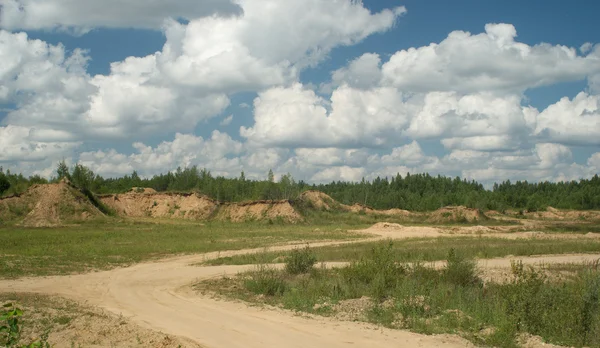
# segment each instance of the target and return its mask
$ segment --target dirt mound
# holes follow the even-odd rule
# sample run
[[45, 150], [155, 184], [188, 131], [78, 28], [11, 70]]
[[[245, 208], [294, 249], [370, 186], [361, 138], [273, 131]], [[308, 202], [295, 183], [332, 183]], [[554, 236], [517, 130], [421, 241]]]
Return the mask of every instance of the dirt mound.
[[74, 222], [86, 220], [95, 217], [104, 215], [89, 201], [89, 199], [67, 181], [62, 181], [55, 184], [39, 184], [31, 186], [24, 194], [19, 195], [0, 200], [0, 217], [5, 220], [17, 220], [22, 219], [20, 224], [24, 226], [35, 227], [48, 227], [57, 226], [67, 222]]
[[314, 208], [322, 210], [328, 210], [343, 208], [344, 206], [325, 193], [318, 191], [304, 191], [298, 198], [303, 201], [311, 204]]
[[295, 223], [303, 220], [302, 216], [293, 208], [289, 201], [284, 200], [282, 201], [256, 201], [240, 203], [230, 203], [224, 204], [220, 207], [216, 218], [220, 220], [228, 220], [234, 222], [252, 221], [269, 219], [272, 220], [280, 219], [286, 222], [290, 222]]
[[431, 213], [428, 222], [471, 222], [484, 220], [488, 219], [486, 215], [482, 214], [484, 213], [478, 209], [474, 209], [461, 206], [450, 206], [441, 208]]
[[409, 211], [395, 208], [386, 210], [377, 210], [362, 204], [358, 203], [351, 205], [342, 204], [323, 192], [317, 191], [306, 191], [300, 195], [299, 200], [310, 203], [316, 209], [329, 211], [332, 210], [337, 210], [348, 211], [354, 213], [359, 213], [379, 215], [396, 216], [394, 215], [408, 216], [411, 214]]
[[129, 192], [139, 193], [152, 194], [157, 193], [157, 191], [151, 188], [134, 187], [133, 186]]
[[399, 224], [395, 223], [383, 222], [379, 222], [370, 227], [370, 229], [399, 229], [403, 228], [403, 226]]
[[217, 202], [205, 196], [197, 194], [153, 193], [149, 191], [142, 193], [138, 191], [131, 191], [125, 194], [109, 195], [104, 195], [99, 197], [102, 202], [116, 211], [120, 215], [131, 217], [175, 218], [194, 219], [207, 219], [214, 213], [218, 206]]

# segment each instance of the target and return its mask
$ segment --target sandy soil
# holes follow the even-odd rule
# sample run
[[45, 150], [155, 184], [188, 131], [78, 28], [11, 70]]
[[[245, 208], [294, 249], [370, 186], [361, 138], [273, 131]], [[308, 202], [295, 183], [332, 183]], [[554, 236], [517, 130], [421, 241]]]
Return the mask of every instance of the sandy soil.
[[[215, 253], [171, 258], [108, 271], [80, 275], [0, 281], [0, 292], [28, 292], [60, 295], [73, 300], [84, 302], [123, 316], [146, 329], [156, 330], [210, 347], [329, 347], [467, 347], [472, 345], [462, 338], [451, 335], [427, 336], [400, 330], [391, 330], [363, 323], [349, 322], [326, 318], [308, 318], [294, 315], [288, 311], [253, 307], [237, 302], [221, 301], [200, 295], [191, 289], [190, 284], [200, 280], [235, 274], [256, 266], [229, 266], [199, 267], [194, 264], [213, 258], [245, 253], [264, 251], [265, 247], [258, 249]], [[363, 232], [375, 235], [370, 240], [377, 240], [383, 237], [402, 238], [428, 236], [457, 236], [461, 233], [450, 234], [440, 229], [424, 227], [403, 227], [395, 225], [374, 227]], [[517, 258], [525, 264], [538, 264], [588, 262], [598, 259], [600, 255], [557, 255], [551, 256]], [[485, 269], [509, 268], [512, 258], [500, 258], [480, 261], [480, 268]], [[320, 242], [312, 246], [343, 244], [339, 242]], [[294, 245], [267, 248], [273, 250], [292, 249]], [[512, 236], [517, 233], [486, 233], [495, 236]]]

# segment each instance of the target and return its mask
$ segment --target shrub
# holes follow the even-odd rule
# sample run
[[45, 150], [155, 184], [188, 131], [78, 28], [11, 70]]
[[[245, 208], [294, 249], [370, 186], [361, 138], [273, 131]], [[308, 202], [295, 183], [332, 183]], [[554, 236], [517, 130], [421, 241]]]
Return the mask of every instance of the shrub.
[[309, 273], [313, 267], [316, 262], [316, 258], [308, 246], [303, 249], [294, 249], [286, 260], [285, 263], [285, 268], [286, 272], [293, 275]]
[[452, 284], [460, 286], [471, 286], [481, 284], [483, 284], [477, 273], [477, 266], [475, 260], [467, 259], [456, 254], [454, 247], [449, 252], [447, 258], [447, 264], [442, 273], [444, 280]]

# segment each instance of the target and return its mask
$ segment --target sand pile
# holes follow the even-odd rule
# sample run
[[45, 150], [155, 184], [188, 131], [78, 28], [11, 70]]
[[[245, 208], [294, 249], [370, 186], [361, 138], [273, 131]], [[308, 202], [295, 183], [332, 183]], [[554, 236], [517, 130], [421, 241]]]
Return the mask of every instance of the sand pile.
[[20, 223], [24, 226], [37, 227], [46, 227], [57, 226], [67, 222], [74, 222], [86, 220], [95, 217], [104, 215], [89, 201], [89, 199], [66, 181], [62, 181], [55, 184], [33, 185], [24, 193], [20, 195], [7, 198], [0, 200], [0, 215], [6, 220], [22, 219]]
[[132, 217], [175, 218], [194, 219], [207, 219], [214, 213], [218, 206], [217, 202], [203, 195], [195, 194], [156, 193], [151, 189], [145, 189], [151, 191], [141, 192], [134, 190], [124, 194], [110, 195], [103, 195], [99, 197], [102, 202], [116, 211], [120, 215]]
[[560, 210], [550, 206], [546, 208], [546, 211], [534, 212], [529, 212], [524, 215], [534, 218], [554, 220], [596, 220], [600, 219], [600, 211], [586, 211], [564, 210]]
[[306, 191], [299, 196], [299, 200], [309, 203], [316, 209], [325, 210], [329, 211], [330, 210], [343, 208], [348, 207], [341, 204], [328, 195], [322, 192], [318, 191]]
[[252, 221], [269, 219], [272, 220], [281, 219], [286, 222], [299, 222], [303, 220], [302, 216], [293, 208], [289, 201], [285, 200], [281, 201], [256, 201], [240, 203], [230, 203], [224, 204], [220, 207], [216, 218], [220, 220], [228, 220], [234, 222]]
[[479, 209], [475, 209], [469, 208], [462, 206], [447, 206], [439, 209], [431, 213], [428, 222], [471, 222], [484, 220], [489, 219]]
[[157, 193], [157, 191], [151, 188], [134, 187], [133, 186], [129, 192], [140, 193], [150, 194]]
[[355, 213], [359, 213], [391, 216], [395, 215], [408, 216], [412, 213], [408, 212], [410, 211], [399, 209], [377, 210], [362, 204], [358, 203], [351, 205], [346, 205], [338, 202], [327, 194], [319, 191], [306, 191], [300, 195], [299, 200], [310, 203], [313, 207], [317, 209], [330, 211], [331, 210], [341, 210]]
[[370, 227], [369, 229], [402, 229], [403, 227], [402, 225], [395, 223], [383, 222], [379, 222]]

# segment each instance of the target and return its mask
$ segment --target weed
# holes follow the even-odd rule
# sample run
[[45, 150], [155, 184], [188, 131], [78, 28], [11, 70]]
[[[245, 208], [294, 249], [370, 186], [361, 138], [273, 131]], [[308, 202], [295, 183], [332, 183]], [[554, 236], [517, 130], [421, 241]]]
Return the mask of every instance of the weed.
[[260, 295], [270, 296], [283, 295], [287, 288], [287, 284], [278, 270], [271, 269], [261, 264], [256, 271], [251, 273], [250, 277], [245, 281], [245, 285], [248, 290], [255, 294]]
[[302, 274], [310, 272], [316, 262], [316, 258], [310, 249], [308, 245], [303, 249], [293, 249], [290, 255], [285, 261], [285, 269], [288, 273], [293, 275]]

